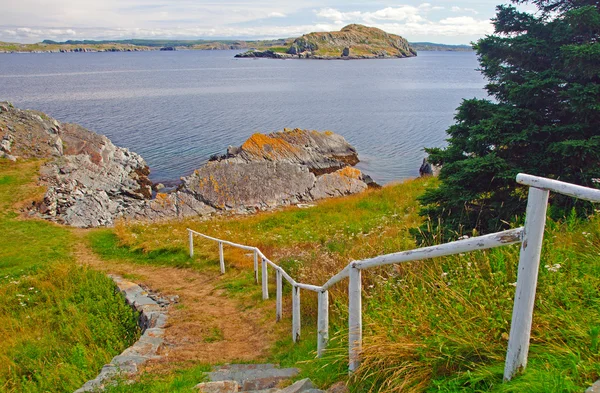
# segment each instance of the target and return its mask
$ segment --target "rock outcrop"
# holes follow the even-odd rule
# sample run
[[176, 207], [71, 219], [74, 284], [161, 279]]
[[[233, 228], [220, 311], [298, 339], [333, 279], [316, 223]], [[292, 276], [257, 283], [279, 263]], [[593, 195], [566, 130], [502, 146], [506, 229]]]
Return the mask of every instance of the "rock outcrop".
[[352, 194], [367, 190], [370, 179], [351, 166], [358, 162], [358, 156], [355, 149], [339, 135], [329, 132], [322, 132], [293, 129], [267, 135], [255, 134], [240, 147], [230, 147], [226, 155], [214, 158], [191, 175], [182, 179], [183, 183], [180, 192], [192, 194], [196, 199], [219, 210], [230, 210], [241, 213], [262, 210], [304, 202], [309, 202], [329, 197]]
[[417, 52], [410, 45], [407, 40], [400, 36], [387, 33], [382, 30], [357, 24], [352, 24], [334, 32], [321, 32], [306, 34], [294, 40], [289, 47], [263, 50], [251, 50], [235, 56], [242, 58], [256, 58], [260, 57], [282, 59], [302, 58], [307, 59], [364, 59], [387, 58], [400, 58], [417, 56]]
[[441, 166], [436, 165], [429, 162], [427, 158], [424, 158], [422, 164], [419, 169], [419, 171], [420, 177], [433, 176], [437, 177], [439, 174], [441, 170]]
[[160, 188], [149, 180], [149, 168], [141, 156], [124, 148], [116, 146], [106, 137], [92, 132], [78, 125], [64, 124], [40, 112], [16, 109], [8, 103], [0, 103], [0, 156], [11, 160], [37, 158], [46, 160], [40, 171], [40, 182], [48, 188], [42, 200], [35, 203], [32, 212], [45, 219], [72, 226], [85, 228], [113, 225], [116, 219], [157, 220], [194, 216], [204, 217], [225, 212], [246, 213], [332, 197], [353, 194], [366, 190], [372, 181], [352, 166], [359, 162], [357, 152], [344, 138], [331, 132], [306, 131], [297, 129], [269, 134], [254, 134], [241, 147], [229, 147], [226, 155], [211, 158], [209, 162], [189, 176], [183, 178], [179, 188], [169, 193], [152, 193]]

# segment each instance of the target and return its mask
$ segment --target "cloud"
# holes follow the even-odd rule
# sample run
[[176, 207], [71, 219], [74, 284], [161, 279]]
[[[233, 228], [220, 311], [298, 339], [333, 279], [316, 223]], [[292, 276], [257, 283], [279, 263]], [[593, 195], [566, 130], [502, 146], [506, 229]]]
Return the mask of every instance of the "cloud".
[[285, 13], [279, 12], [272, 12], [268, 14], [269, 19], [270, 18], [283, 18], [287, 16]]
[[454, 6], [451, 8], [452, 12], [469, 12], [475, 14], [479, 14], [477, 13], [479, 12], [472, 8], [463, 8], [456, 6]]
[[399, 7], [389, 7], [372, 12], [362, 12], [358, 11], [348, 12], [342, 12], [333, 8], [323, 8], [316, 12], [317, 17], [331, 20], [335, 22], [355, 21], [358, 20], [371, 24], [377, 21], [386, 20], [398, 21], [417, 22], [424, 20], [419, 14], [421, 11], [418, 7], [408, 6], [401, 6]]
[[[445, 7], [435, 7], [428, 3], [423, 3], [416, 7], [407, 5], [395, 7], [389, 7], [374, 11], [368, 12], [353, 11], [349, 12], [343, 12], [333, 8], [325, 8], [315, 11], [317, 17], [330, 20], [337, 24], [341, 22], [348, 23], [363, 23], [382, 29], [386, 31], [404, 36], [430, 36], [434, 35], [443, 36], [481, 36], [494, 32], [491, 23], [488, 19], [476, 19], [471, 16], [446, 17], [435, 21], [428, 16], [429, 11], [442, 9]], [[454, 12], [467, 12], [478, 13], [473, 9], [454, 6], [450, 9]]]

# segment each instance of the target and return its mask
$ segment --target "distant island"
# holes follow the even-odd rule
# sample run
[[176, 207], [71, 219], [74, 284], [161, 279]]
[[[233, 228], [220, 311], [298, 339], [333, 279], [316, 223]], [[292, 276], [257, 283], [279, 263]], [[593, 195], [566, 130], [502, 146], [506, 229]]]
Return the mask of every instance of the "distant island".
[[[335, 34], [343, 34], [344, 29], [373, 29], [360, 25], [348, 25], [340, 32], [322, 33], [311, 33], [298, 38], [287, 38], [268, 40], [185, 40], [151, 39], [101, 40], [70, 40], [62, 42], [47, 40], [33, 44], [27, 44], [0, 42], [0, 53], [60, 53], [83, 52], [129, 52], [161, 50], [165, 51], [180, 50], [238, 50], [271, 51], [275, 53], [284, 54], [299, 40], [295, 48], [304, 48], [304, 43], [301, 39], [307, 37], [307, 44], [316, 38], [324, 37], [331, 42], [320, 46], [315, 56], [339, 56], [345, 48], [340, 45], [332, 45]], [[349, 47], [352, 56], [368, 56], [374, 50], [376, 54], [388, 53], [388, 55], [395, 53], [415, 53], [419, 51], [473, 51], [470, 45], [450, 45], [424, 42], [406, 43], [407, 47], [404, 47], [404, 43], [398, 48], [391, 42], [386, 43], [381, 34], [374, 31], [366, 34], [373, 34], [374, 39], [364, 43], [356, 42], [356, 37], [350, 38], [349, 43], [356, 44]], [[404, 41], [402, 37], [384, 32], [378, 29], [374, 29], [391, 37], [397, 37]]]
[[364, 59], [387, 58], [401, 58], [417, 56], [417, 51], [411, 47], [407, 40], [400, 36], [387, 33], [380, 29], [357, 24], [350, 24], [339, 31], [310, 33], [294, 39], [289, 45], [273, 47], [263, 50], [250, 50], [235, 56], [241, 58], [266, 58], [289, 59], [293, 58], [316, 59]]

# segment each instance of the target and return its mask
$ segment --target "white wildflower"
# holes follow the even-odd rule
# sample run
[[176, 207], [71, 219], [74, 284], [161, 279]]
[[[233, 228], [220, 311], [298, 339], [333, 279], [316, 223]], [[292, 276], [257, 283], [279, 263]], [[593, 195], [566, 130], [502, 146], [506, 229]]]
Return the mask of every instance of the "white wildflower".
[[510, 285], [516, 287], [517, 286], [517, 282], [512, 282], [514, 283], [510, 283]]

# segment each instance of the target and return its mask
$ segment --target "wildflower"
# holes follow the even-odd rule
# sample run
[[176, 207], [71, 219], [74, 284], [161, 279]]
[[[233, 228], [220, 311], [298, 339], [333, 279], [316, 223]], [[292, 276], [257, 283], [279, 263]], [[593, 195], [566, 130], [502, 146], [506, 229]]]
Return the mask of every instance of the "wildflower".
[[514, 283], [510, 283], [510, 285], [516, 287], [517, 286], [517, 282], [512, 282]]
[[21, 298], [25, 296], [21, 294], [17, 294], [16, 297], [20, 297]]
[[548, 271], [553, 272], [557, 272], [561, 267], [561, 265], [559, 264], [555, 264], [551, 266], [549, 265], [545, 265], [545, 267]]
[[34, 287], [27, 288], [29, 289], [27, 290], [31, 291], [35, 289]]
[[447, 272], [443, 272], [441, 275], [442, 278], [444, 278], [448, 276], [448, 273]]
[[600, 183], [600, 178], [593, 178], [591, 179], [593, 183]]

